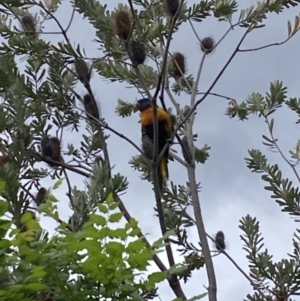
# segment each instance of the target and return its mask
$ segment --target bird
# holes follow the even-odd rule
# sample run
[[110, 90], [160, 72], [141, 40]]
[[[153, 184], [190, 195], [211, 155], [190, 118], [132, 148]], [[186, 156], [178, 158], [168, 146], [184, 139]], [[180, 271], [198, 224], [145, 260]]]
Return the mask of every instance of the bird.
[[[161, 190], [163, 185], [164, 180], [168, 180], [169, 176], [168, 166], [169, 146], [169, 141], [168, 141], [171, 137], [173, 129], [171, 118], [169, 113], [162, 108], [157, 107], [158, 133], [158, 153], [159, 155], [167, 143], [167, 147], [163, 154], [163, 156], [158, 163], [158, 173]], [[139, 100], [138, 100], [135, 106], [140, 112], [140, 121], [142, 129], [142, 146], [145, 156], [150, 160], [152, 160], [153, 148], [154, 133], [153, 118], [153, 110], [149, 98], [144, 98]]]

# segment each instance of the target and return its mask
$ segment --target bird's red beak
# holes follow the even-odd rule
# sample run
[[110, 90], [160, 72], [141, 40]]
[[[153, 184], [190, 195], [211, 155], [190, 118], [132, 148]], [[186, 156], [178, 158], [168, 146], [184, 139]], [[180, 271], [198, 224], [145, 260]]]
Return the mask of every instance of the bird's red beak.
[[139, 110], [140, 106], [141, 105], [137, 102], [135, 105], [135, 109]]

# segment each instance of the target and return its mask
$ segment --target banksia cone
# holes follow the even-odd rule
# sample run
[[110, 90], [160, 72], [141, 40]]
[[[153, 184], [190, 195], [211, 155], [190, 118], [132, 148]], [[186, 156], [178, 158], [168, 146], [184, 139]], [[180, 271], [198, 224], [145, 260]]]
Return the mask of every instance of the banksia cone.
[[46, 196], [47, 190], [43, 187], [41, 187], [38, 192], [36, 196], [35, 201], [38, 207], [40, 205], [44, 202]]
[[173, 55], [171, 63], [171, 74], [176, 78], [178, 78], [185, 74], [186, 70], [185, 58], [184, 55], [178, 52], [177, 52], [173, 54]]
[[213, 39], [211, 37], [207, 37], [203, 39], [202, 38], [200, 46], [202, 51], [207, 54], [211, 53], [213, 49], [214, 45], [215, 44]]
[[[59, 162], [62, 161], [61, 152], [61, 141], [56, 137], [50, 137], [50, 138], [46, 135], [45, 134], [41, 141], [42, 154], [46, 159], [47, 157], [51, 159]], [[48, 162], [49, 166], [53, 167], [57, 165], [54, 163], [49, 163]]]
[[91, 74], [91, 69], [83, 59], [79, 58], [77, 59], [76, 60], [74, 66], [75, 66], [76, 74], [79, 80], [85, 85], [90, 82]]
[[142, 137], [142, 149], [146, 158], [149, 158], [147, 159], [152, 160], [153, 156], [153, 143], [151, 139], [145, 134], [143, 134]]
[[94, 99], [93, 100], [89, 94], [85, 94], [87, 95], [84, 95], [84, 104], [85, 112], [89, 114], [91, 114], [86, 117], [91, 121], [93, 121], [93, 119], [90, 115], [92, 115], [94, 118], [99, 119], [99, 110], [97, 104]]
[[191, 153], [187, 138], [188, 137], [184, 136], [181, 141], [182, 145], [182, 153], [184, 158], [187, 163], [191, 163], [192, 161], [192, 153]]
[[24, 32], [27, 36], [31, 36], [32, 38], [36, 38], [37, 36], [36, 28], [36, 24], [35, 20], [32, 15], [28, 14], [26, 15], [24, 15], [21, 19], [21, 24]]
[[131, 19], [130, 15], [128, 11], [120, 11], [116, 13], [114, 19], [114, 30], [117, 36], [121, 39], [125, 41], [128, 39], [131, 29]]
[[128, 50], [131, 56], [132, 63], [134, 67], [138, 66], [139, 64], [143, 64], [146, 58], [146, 53], [144, 44], [138, 41], [132, 40], [130, 40], [128, 47], [129, 47]]
[[163, 3], [163, 10], [165, 13], [171, 17], [175, 16], [176, 13], [179, 6], [179, 0], [164, 0]]
[[225, 242], [225, 237], [223, 232], [222, 231], [218, 231], [215, 237], [216, 246], [217, 250], [222, 251], [223, 249], [224, 251], [226, 247]]
[[0, 167], [5, 165], [6, 163], [10, 162], [10, 159], [8, 155], [2, 155], [4, 156], [0, 156]]

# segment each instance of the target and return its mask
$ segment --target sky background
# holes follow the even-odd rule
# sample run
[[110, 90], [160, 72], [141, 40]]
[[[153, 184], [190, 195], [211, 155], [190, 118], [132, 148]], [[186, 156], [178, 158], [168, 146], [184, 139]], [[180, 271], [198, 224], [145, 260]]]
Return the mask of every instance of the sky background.
[[[270, 163], [278, 163], [283, 172], [284, 177], [288, 177], [296, 183], [294, 175], [278, 154], [269, 153], [262, 144], [262, 134], [267, 135], [267, 127], [263, 120], [251, 115], [245, 123], [224, 115], [227, 105], [227, 100], [210, 96], [198, 107], [194, 131], [199, 136], [196, 146], [201, 147], [206, 143], [211, 147], [210, 158], [204, 165], [197, 165], [197, 180], [201, 182], [202, 189], [200, 199], [207, 233], [213, 235], [221, 229], [225, 234], [229, 253], [244, 270], [248, 272], [246, 254], [242, 249], [243, 244], [240, 238], [239, 220], [248, 214], [258, 219], [265, 241], [265, 246], [277, 261], [292, 252], [292, 235], [297, 225], [280, 208], [263, 188], [265, 184], [261, 179], [259, 174], [253, 174], [246, 166], [244, 159], [251, 148], [261, 149], [270, 159]], [[271, 81], [282, 80], [288, 87], [288, 96], [294, 97], [299, 95], [299, 80], [298, 76], [300, 35], [296, 34], [287, 44], [253, 52], [238, 53], [212, 91], [234, 98], [240, 103], [252, 92], [267, 93]], [[111, 161], [115, 166], [114, 171], [128, 177], [130, 184], [128, 191], [122, 198], [132, 216], [136, 217], [144, 233], [148, 233], [148, 240], [153, 241], [160, 237], [160, 229], [153, 211], [155, 202], [150, 183], [140, 180], [138, 172], [134, 172], [127, 163], [137, 151], [126, 141], [109, 132], [111, 136], [108, 142]], [[95, 73], [90, 83], [100, 104], [102, 113], [111, 127], [125, 135], [139, 145], [140, 141], [140, 128], [138, 124], [139, 114], [134, 114], [129, 118], [121, 118], [114, 114], [118, 99], [134, 102], [140, 96], [135, 89], [128, 89], [125, 84], [109, 83]], [[218, 286], [218, 299], [225, 301], [236, 301], [245, 299], [247, 293], [251, 292], [250, 284], [224, 255], [213, 258]], [[300, 9], [296, 7], [286, 10], [279, 15], [269, 15], [264, 28], [252, 31], [243, 43], [242, 48], [253, 48], [276, 42], [281, 42], [287, 38], [287, 20], [293, 22]], [[206, 60], [199, 87], [200, 91], [205, 92], [229, 58], [245, 30], [236, 27]], [[188, 73], [196, 74], [201, 57], [198, 42], [188, 23], [181, 25], [180, 31], [175, 34], [171, 46], [171, 51], [179, 51], [186, 55]], [[294, 148], [299, 138], [296, 125], [297, 115], [282, 107], [275, 115], [276, 119], [274, 129], [280, 145], [285, 153]], [[68, 34], [74, 46], [78, 43], [85, 49], [87, 57], [101, 57], [94, 40], [95, 31], [85, 18], [76, 13]], [[211, 17], [200, 23], [193, 23], [200, 37], [212, 36], [217, 42], [230, 26]], [[203, 293], [208, 284], [205, 267], [194, 274], [192, 280], [182, 286], [188, 297]], [[171, 179], [177, 184], [183, 184], [188, 180], [184, 167], [172, 161], [169, 165]], [[67, 220], [71, 214], [65, 194], [65, 185], [54, 194], [60, 200], [58, 204], [61, 219]], [[64, 27], [68, 25], [72, 10], [68, 1], [64, 1], [55, 15]], [[161, 300], [171, 300], [176, 297], [165, 282], [159, 289]], [[68, 143], [79, 146], [78, 132], [66, 133], [63, 142], [65, 151]], [[72, 174], [72, 184], [83, 188], [83, 177]], [[43, 35], [42, 37], [54, 43], [62, 40], [62, 35]], [[56, 224], [42, 217], [40, 222], [52, 232]], [[44, 31], [58, 31], [57, 25], [52, 21], [47, 21]], [[189, 97], [182, 94], [175, 99], [183, 106], [190, 103]], [[190, 241], [197, 244], [198, 234], [194, 229], [190, 234]], [[255, 3], [255, 1], [238, 1], [241, 9]], [[111, 9], [122, 1], [105, 1]], [[84, 87], [79, 83], [76, 89], [78, 93], [85, 95]], [[55, 183], [50, 180], [42, 181], [46, 188]], [[238, 20], [239, 11], [233, 17], [233, 24]], [[166, 97], [167, 107], [172, 105]], [[191, 6], [195, 1], [187, 1]]]

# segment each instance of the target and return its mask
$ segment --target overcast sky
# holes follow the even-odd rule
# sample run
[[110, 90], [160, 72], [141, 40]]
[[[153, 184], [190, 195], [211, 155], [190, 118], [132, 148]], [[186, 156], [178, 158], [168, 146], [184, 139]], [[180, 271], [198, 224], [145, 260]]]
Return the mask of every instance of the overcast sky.
[[[281, 212], [279, 207], [263, 188], [265, 184], [260, 178], [260, 174], [253, 174], [247, 169], [244, 159], [247, 155], [247, 149], [260, 148], [274, 162], [278, 163], [286, 177], [295, 180], [291, 171], [280, 158], [278, 154], [269, 153], [261, 143], [261, 134], [267, 134], [267, 127], [263, 120], [253, 116], [246, 122], [229, 119], [224, 113], [227, 106], [226, 100], [210, 96], [199, 107], [194, 130], [200, 136], [195, 145], [202, 147], [206, 142], [211, 148], [210, 157], [206, 164], [197, 166], [197, 180], [201, 182], [202, 189], [200, 199], [207, 232], [213, 235], [221, 229], [225, 234], [229, 253], [244, 270], [248, 272], [247, 263], [240, 238], [239, 219], [248, 214], [258, 218], [265, 241], [265, 245], [274, 256], [274, 260], [279, 260], [292, 251], [291, 238], [296, 225], [287, 215]], [[270, 81], [281, 80], [288, 86], [289, 97], [299, 96], [299, 80], [298, 76], [300, 35], [297, 35], [285, 45], [269, 48], [255, 52], [239, 53], [234, 59], [212, 91], [229, 96], [241, 103], [251, 92], [268, 92]], [[111, 133], [108, 145], [112, 162], [115, 166], [114, 172], [119, 172], [129, 178], [130, 183], [129, 190], [122, 198], [131, 214], [138, 219], [142, 230], [147, 233], [150, 241], [156, 240], [161, 235], [153, 209], [155, 201], [150, 184], [141, 180], [138, 173], [133, 171], [127, 163], [137, 152], [129, 143]], [[135, 101], [139, 96], [135, 89], [127, 89], [125, 84], [108, 83], [94, 73], [91, 84], [101, 106], [102, 113], [109, 125], [140, 145], [140, 129], [138, 123], [138, 113], [124, 119], [114, 114], [118, 98], [128, 101]], [[248, 282], [225, 256], [218, 256], [214, 261], [218, 287], [218, 299], [225, 301], [242, 301], [251, 290]], [[286, 10], [280, 15], [269, 15], [265, 28], [252, 31], [242, 45], [243, 49], [256, 47], [275, 42], [281, 42], [287, 38], [287, 20], [293, 22], [299, 8]], [[235, 28], [205, 62], [199, 90], [204, 91], [209, 87], [232, 53], [245, 29]], [[182, 25], [180, 31], [174, 35], [171, 51], [179, 51], [185, 54], [187, 58], [188, 73], [196, 74], [201, 57], [198, 42], [188, 23]], [[101, 56], [94, 41], [95, 33], [93, 27], [79, 15], [75, 14], [74, 21], [68, 33], [73, 45], [79, 43], [84, 48], [88, 57], [96, 57]], [[280, 144], [285, 152], [294, 147], [298, 138], [295, 122], [298, 116], [286, 109], [281, 109], [277, 115], [274, 130]], [[229, 27], [227, 23], [218, 21], [211, 17], [194, 25], [200, 37], [212, 36], [218, 41]], [[182, 286], [188, 297], [204, 292], [207, 285], [206, 268], [194, 273], [192, 280]], [[186, 172], [177, 162], [170, 162], [170, 177], [175, 183], [184, 184], [187, 180]], [[60, 201], [58, 205], [61, 219], [68, 220], [70, 212], [64, 186], [56, 196]], [[56, 14], [64, 27], [68, 24], [71, 13], [70, 5], [65, 1]], [[166, 284], [162, 284], [159, 292], [162, 300], [170, 300], [176, 297]], [[65, 148], [69, 142], [79, 147], [78, 134], [74, 132], [66, 134], [63, 141]], [[56, 24], [50, 20], [46, 25], [45, 31], [58, 31]], [[72, 184], [83, 188], [83, 177], [74, 176]], [[54, 43], [62, 40], [62, 36], [48, 35], [43, 37]], [[182, 106], [189, 103], [189, 97], [182, 95], [176, 99]], [[239, 1], [241, 5], [240, 9], [248, 7], [256, 1]], [[194, 229], [190, 236], [190, 240], [197, 244], [198, 234]], [[53, 230], [54, 224], [42, 218], [42, 223], [48, 228]], [[106, 1], [109, 8], [113, 8], [119, 1]], [[84, 94], [86, 90], [78, 83], [77, 92]], [[46, 187], [53, 186], [52, 180], [42, 181]], [[238, 20], [239, 12], [233, 18], [233, 24]], [[188, 1], [191, 6], [195, 1]], [[167, 98], [167, 106], [171, 105]]]

